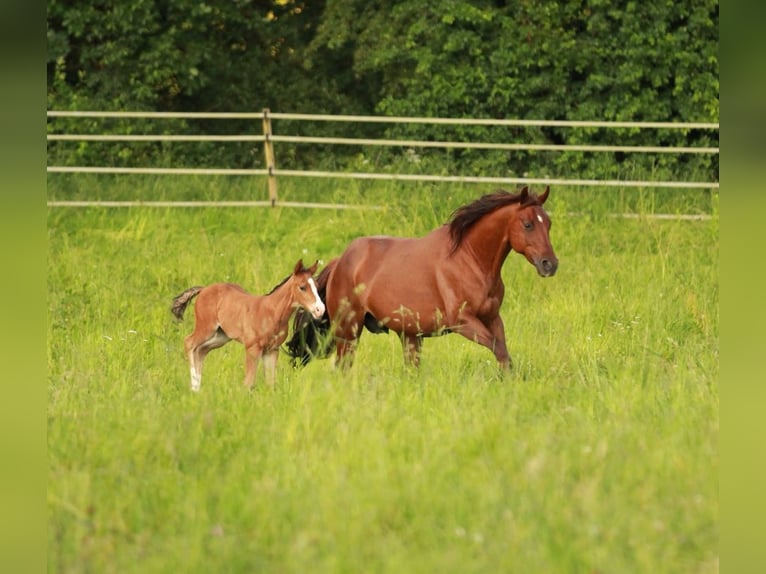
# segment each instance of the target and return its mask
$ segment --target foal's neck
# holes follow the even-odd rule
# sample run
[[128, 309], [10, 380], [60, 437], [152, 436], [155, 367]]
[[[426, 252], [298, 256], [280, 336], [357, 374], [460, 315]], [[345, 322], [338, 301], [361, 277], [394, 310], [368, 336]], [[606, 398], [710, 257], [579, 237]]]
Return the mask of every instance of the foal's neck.
[[271, 308], [280, 324], [288, 322], [293, 308], [293, 302], [291, 282], [288, 280], [264, 298], [269, 301]]

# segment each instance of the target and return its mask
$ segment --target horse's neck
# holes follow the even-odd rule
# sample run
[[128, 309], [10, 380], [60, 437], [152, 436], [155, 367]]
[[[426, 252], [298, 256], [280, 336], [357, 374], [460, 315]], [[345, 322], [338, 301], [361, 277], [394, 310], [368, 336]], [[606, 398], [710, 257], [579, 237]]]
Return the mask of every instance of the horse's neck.
[[507, 231], [509, 211], [513, 207], [507, 206], [486, 215], [469, 230], [464, 240], [464, 245], [466, 249], [472, 256], [484, 274], [493, 277], [499, 277], [504, 262], [511, 250], [510, 243], [507, 236]]
[[292, 304], [291, 287], [288, 281], [270, 294], [264, 297], [278, 324], [288, 323], [292, 308]]

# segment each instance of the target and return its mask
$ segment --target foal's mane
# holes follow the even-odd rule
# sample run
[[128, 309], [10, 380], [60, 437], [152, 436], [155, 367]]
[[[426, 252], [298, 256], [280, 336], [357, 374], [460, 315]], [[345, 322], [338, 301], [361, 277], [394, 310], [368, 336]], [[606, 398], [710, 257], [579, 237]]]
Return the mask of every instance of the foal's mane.
[[502, 207], [515, 203], [521, 203], [522, 208], [531, 205], [540, 205], [538, 195], [528, 194], [523, 190], [513, 193], [500, 189], [492, 193], [483, 196], [471, 203], [456, 209], [452, 214], [448, 223], [450, 236], [453, 244], [453, 252], [460, 246], [465, 234], [474, 224], [486, 215]]
[[[272, 294], [281, 287], [291, 278], [293, 274], [292, 273], [288, 275], [268, 292], [267, 296]], [[302, 265], [301, 270], [298, 272], [307, 272], [308, 270], [309, 269], [304, 266], [306, 265]]]
[[289, 280], [292, 275], [292, 274], [286, 277], [275, 286], [266, 294], [267, 296], [272, 294], [282, 286]]

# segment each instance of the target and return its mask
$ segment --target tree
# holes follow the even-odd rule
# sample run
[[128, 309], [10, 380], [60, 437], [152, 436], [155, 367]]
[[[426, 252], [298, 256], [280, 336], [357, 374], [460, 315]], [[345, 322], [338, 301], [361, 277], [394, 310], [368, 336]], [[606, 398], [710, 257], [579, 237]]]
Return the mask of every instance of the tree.
[[[52, 109], [79, 109], [161, 111], [259, 111], [264, 108], [308, 112], [347, 112], [355, 107], [336, 86], [333, 76], [324, 73], [323, 62], [314, 62], [314, 73], [306, 73], [303, 56], [324, 4], [317, 2], [246, 0], [212, 3], [184, 0], [136, 0], [127, 4], [93, 0], [86, 2], [48, 0], [48, 106]], [[197, 165], [225, 163], [236, 166], [250, 166], [261, 161], [261, 154], [254, 154], [251, 145], [214, 146], [196, 143], [195, 148], [181, 154], [184, 160]], [[102, 146], [82, 145], [76, 153], [80, 161], [105, 153], [113, 164], [128, 163], [145, 154], [169, 153], [163, 146], [130, 144]], [[193, 122], [168, 121], [167, 131], [201, 133], [240, 132], [255, 131], [251, 124], [239, 121], [202, 120]], [[150, 131], [150, 124], [112, 122], [112, 128], [124, 131]], [[101, 124], [88, 126], [96, 132]]]
[[[375, 110], [379, 113], [410, 116], [596, 120], [673, 121], [718, 121], [718, 1], [664, 3], [556, 1], [475, 2], [464, 0], [383, 1], [374, 8], [360, 0], [338, 0], [326, 8], [312, 46], [347, 54], [360, 83], [381, 86]], [[476, 138], [491, 141], [567, 142], [657, 144], [657, 133], [542, 129], [445, 128], [435, 131], [430, 127], [391, 128], [388, 135], [405, 132], [410, 137]], [[588, 157], [544, 154], [508, 154], [499, 164], [514, 173], [557, 168], [587, 169]], [[709, 134], [672, 132], [660, 135], [661, 143], [683, 145], [718, 144]], [[461, 154], [471, 164], [488, 157], [498, 166], [499, 153], [474, 152]], [[710, 158], [701, 156], [696, 161], [709, 162]]]
[[[215, 3], [184, 0], [141, 0], [119, 4], [103, 1], [48, 0], [48, 106], [57, 109], [119, 109], [204, 111], [253, 111], [267, 107], [275, 111], [413, 116], [587, 120], [718, 121], [718, 0], [654, 2], [591, 0], [403, 0], [308, 2], [293, 0], [237, 0]], [[717, 135], [699, 131], [655, 133], [635, 130], [430, 126], [330, 125], [299, 126], [313, 135], [382, 136], [424, 139], [546, 143], [717, 145]], [[423, 152], [448, 170], [522, 174], [611, 172], [618, 176], [621, 161], [645, 169], [677, 169], [675, 158], [617, 154], [610, 158], [580, 153], [528, 153], [469, 150]], [[200, 146], [183, 154], [187, 161], [249, 166], [262, 161], [250, 146]], [[296, 167], [343, 161], [339, 147], [329, 154], [317, 147], [304, 147], [280, 158]], [[252, 124], [208, 122], [174, 124], [172, 129], [198, 132], [252, 131]], [[717, 157], [692, 157], [684, 169], [717, 170]], [[137, 146], [118, 148], [112, 161], [129, 161]], [[278, 133], [290, 134], [299, 128], [285, 121], [277, 126]], [[144, 154], [168, 153], [163, 147], [144, 146]], [[350, 162], [357, 150], [344, 149]]]

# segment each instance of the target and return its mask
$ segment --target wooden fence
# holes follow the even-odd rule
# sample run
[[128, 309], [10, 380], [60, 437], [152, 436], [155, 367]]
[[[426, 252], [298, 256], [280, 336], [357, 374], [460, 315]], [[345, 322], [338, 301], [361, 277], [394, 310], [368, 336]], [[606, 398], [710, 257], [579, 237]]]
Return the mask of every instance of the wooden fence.
[[[279, 142], [332, 145], [382, 146], [416, 148], [446, 148], [501, 150], [609, 152], [668, 154], [719, 154], [719, 147], [627, 146], [469, 142], [347, 138], [282, 135], [273, 133], [272, 120], [339, 122], [393, 123], [547, 127], [624, 128], [667, 130], [719, 130], [719, 123], [629, 122], [497, 119], [473, 119], [273, 113], [266, 109], [261, 112], [241, 113], [125, 112], [75, 111], [47, 111], [47, 118], [223, 119], [246, 119], [261, 122], [262, 134], [218, 135], [171, 135], [47, 133], [47, 141], [148, 142], [262, 142], [266, 167], [262, 169], [119, 167], [99, 166], [47, 166], [47, 173], [159, 174], [180, 175], [248, 175], [266, 177], [268, 184], [268, 201], [215, 202], [214, 205], [261, 206], [297, 206], [319, 208], [358, 207], [334, 204], [282, 202], [278, 200], [277, 177], [341, 178], [474, 183], [626, 187], [647, 187], [719, 189], [719, 182], [679, 181], [646, 181], [549, 178], [463, 176], [299, 170], [281, 170], [277, 168], [274, 144]], [[194, 206], [210, 205], [212, 202], [162, 202], [48, 201], [49, 206], [81, 206], [90, 205], [113, 206], [147, 205]]]

